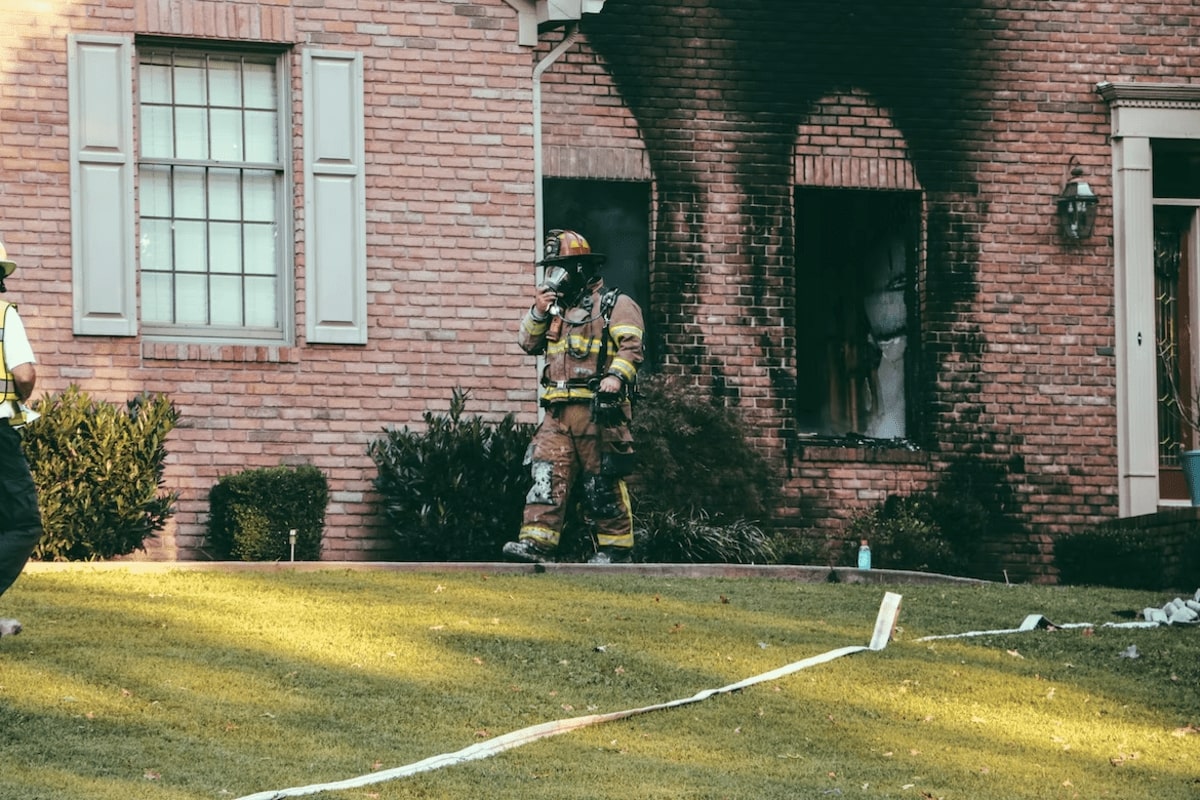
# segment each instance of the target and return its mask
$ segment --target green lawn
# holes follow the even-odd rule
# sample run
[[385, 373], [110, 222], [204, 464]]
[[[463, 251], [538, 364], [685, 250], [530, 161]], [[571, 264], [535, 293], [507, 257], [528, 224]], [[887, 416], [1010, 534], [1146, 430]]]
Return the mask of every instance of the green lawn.
[[[923, 641], [929, 635], [1016, 627], [1031, 612], [1061, 623], [1122, 621], [1175, 595], [1081, 588], [812, 584], [766, 579], [709, 579], [600, 575], [355, 572], [181, 572], [141, 574], [83, 569], [25, 574], [0, 602], [2, 614], [23, 619], [26, 632], [0, 641], [0, 798], [16, 800], [192, 800], [227, 798], [351, 778], [449, 753], [534, 724], [687, 698], [840, 647], [867, 644], [885, 590], [904, 595], [895, 638], [884, 651], [858, 653], [740, 691], [539, 741], [485, 759], [320, 797], [328, 800], [422, 798], [885, 798], [1194, 800], [1200, 796], [1200, 627], [1076, 629]], [[1141, 657], [1121, 657], [1134, 644]]]

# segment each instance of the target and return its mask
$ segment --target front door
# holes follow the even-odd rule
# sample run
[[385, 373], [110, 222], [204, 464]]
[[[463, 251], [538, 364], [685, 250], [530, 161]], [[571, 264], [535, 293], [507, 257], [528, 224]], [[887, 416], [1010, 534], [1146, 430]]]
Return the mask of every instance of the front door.
[[1154, 260], [1158, 409], [1159, 497], [1166, 503], [1188, 501], [1189, 492], [1181, 470], [1180, 452], [1200, 447], [1200, 283], [1197, 279], [1197, 234], [1200, 188], [1195, 181], [1200, 163], [1200, 152], [1194, 143], [1183, 147], [1177, 142], [1154, 143]]
[[1186, 422], [1186, 409], [1190, 407], [1195, 383], [1192, 366], [1190, 288], [1193, 283], [1187, 257], [1190, 223], [1188, 210], [1171, 207], [1156, 207], [1154, 216], [1156, 325], [1156, 340], [1158, 352], [1158, 412], [1159, 496], [1164, 501], [1188, 499], [1187, 488], [1181, 472], [1179, 455], [1182, 449], [1191, 448], [1193, 438]]

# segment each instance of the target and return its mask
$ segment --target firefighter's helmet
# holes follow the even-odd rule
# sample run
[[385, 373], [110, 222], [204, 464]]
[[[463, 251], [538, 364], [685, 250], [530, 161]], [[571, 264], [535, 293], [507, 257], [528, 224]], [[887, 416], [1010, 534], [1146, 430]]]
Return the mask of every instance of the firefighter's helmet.
[[9, 259], [5, 248], [2, 242], [0, 242], [0, 281], [11, 275], [16, 268], [16, 264]]
[[543, 259], [538, 263], [542, 265], [563, 262], [576, 259], [598, 265], [603, 263], [605, 259], [604, 255], [592, 252], [587, 240], [580, 234], [572, 230], [554, 229], [548, 233], [544, 244]]

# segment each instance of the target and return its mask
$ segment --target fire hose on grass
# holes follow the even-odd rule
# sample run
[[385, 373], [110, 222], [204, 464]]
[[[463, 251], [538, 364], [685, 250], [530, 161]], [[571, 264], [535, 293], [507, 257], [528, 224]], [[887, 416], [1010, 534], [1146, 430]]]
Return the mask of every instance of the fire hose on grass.
[[[594, 725], [698, 702], [719, 694], [733, 692], [760, 683], [777, 679], [858, 652], [883, 650], [893, 634], [899, 614], [901, 596], [888, 591], [883, 598], [869, 645], [838, 648], [720, 688], [701, 691], [691, 697], [629, 710], [583, 716], [544, 723], [499, 736], [452, 753], [437, 755], [408, 765], [335, 782], [262, 792], [242, 797], [237, 800], [279, 800], [330, 791], [358, 788], [476, 760], [480, 760], [529, 743]], [[1200, 589], [1191, 600], [1175, 599], [1161, 608], [1145, 608], [1142, 620], [1119, 623], [1107, 622], [1102, 627], [1127, 628], [1153, 628], [1162, 625], [1200, 625]], [[915, 641], [923, 641], [1028, 632], [1037, 630], [1097, 627], [1091, 623], [1053, 623], [1040, 614], [1029, 614], [1017, 628], [975, 631], [923, 637]], [[1130, 648], [1123, 656], [1137, 658], [1136, 648]]]
[[879, 651], [885, 648], [896, 627], [902, 596], [888, 591], [881, 602], [870, 643], [865, 646], [848, 646], [829, 651], [720, 688], [704, 690], [690, 697], [634, 709], [559, 720], [535, 725], [480, 742], [455, 752], [433, 756], [407, 765], [334, 782], [260, 792], [242, 797], [237, 800], [280, 800], [338, 790], [354, 789], [476, 760], [480, 760], [529, 743], [594, 725], [623, 719], [650, 712], [668, 709], [699, 702], [716, 695], [737, 691], [759, 683], [775, 680], [798, 671], [829, 662], [841, 657], [865, 651]]

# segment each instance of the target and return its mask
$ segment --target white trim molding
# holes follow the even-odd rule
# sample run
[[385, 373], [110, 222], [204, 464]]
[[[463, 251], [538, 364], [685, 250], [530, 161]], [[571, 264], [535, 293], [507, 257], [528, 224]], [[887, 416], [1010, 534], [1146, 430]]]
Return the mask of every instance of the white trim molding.
[[538, 42], [538, 29], [543, 24], [558, 24], [566, 22], [579, 21], [584, 14], [599, 14], [602, 10], [606, 0], [504, 0], [518, 12], [518, 44], [525, 46], [536, 46]]
[[1114, 301], [1116, 336], [1118, 466], [1120, 517], [1154, 513], [1160, 507], [1157, 432], [1157, 354], [1155, 325], [1152, 142], [1156, 139], [1200, 139], [1200, 84], [1101, 83], [1095, 89], [1109, 105], [1112, 125], [1113, 193]]

